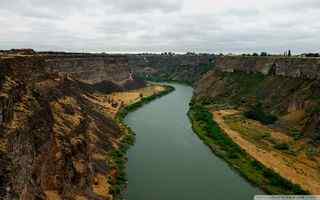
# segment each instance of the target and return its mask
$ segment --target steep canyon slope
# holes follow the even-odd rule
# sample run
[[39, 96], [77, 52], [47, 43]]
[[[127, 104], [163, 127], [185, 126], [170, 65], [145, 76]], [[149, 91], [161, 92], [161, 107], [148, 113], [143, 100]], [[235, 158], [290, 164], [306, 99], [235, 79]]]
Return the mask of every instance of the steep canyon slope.
[[[143, 82], [135, 80], [130, 71], [125, 57], [110, 56], [106, 55], [100, 57], [84, 55], [76, 58], [67, 56], [55, 58], [45, 55], [33, 55], [29, 56], [7, 56], [0, 58], [0, 199], [12, 200], [17, 199], [29, 200], [34, 199], [113, 199], [113, 195], [109, 181], [118, 174], [109, 153], [118, 148], [120, 139], [124, 136], [125, 130], [115, 122], [105, 106], [109, 101], [100, 102], [104, 95], [116, 91], [126, 90], [128, 86], [135, 88], [144, 86]], [[110, 106], [114, 106], [112, 102], [109, 102]]]
[[202, 77], [195, 90], [195, 99], [203, 102], [207, 104], [216, 103], [232, 105], [238, 107], [244, 107], [248, 108], [253, 106], [260, 105], [264, 111], [278, 117], [278, 124], [284, 127], [297, 129], [306, 135], [316, 140], [320, 139], [320, 97], [320, 59], [314, 58], [288, 58], [266, 57], [253, 57], [228, 56], [224, 57], [218, 57], [215, 62], [215, 68]]
[[214, 59], [214, 55], [208, 54], [195, 54], [191, 53], [183, 54], [174, 54], [168, 53], [166, 54], [140, 54], [128, 55], [129, 61], [129, 67], [135, 71], [140, 77], [158, 81], [158, 80], [171, 81], [175, 81], [187, 83], [192, 84], [199, 80], [201, 76], [212, 68]]
[[[320, 59], [316, 58], [282, 57], [228, 56], [216, 57], [214, 69], [203, 76], [196, 86], [192, 103], [210, 111], [209, 118], [213, 117], [214, 122], [220, 131], [219, 135], [232, 140], [235, 146], [239, 146], [245, 153], [241, 155], [224, 158], [234, 166], [249, 180], [265, 189], [271, 193], [280, 194], [289, 188], [296, 187], [289, 184], [288, 182], [298, 185], [305, 191], [318, 195], [320, 191], [320, 175], [319, 171], [320, 165], [320, 79]], [[266, 170], [270, 169], [282, 178], [262, 178], [266, 173], [256, 165], [264, 166]], [[247, 165], [236, 163], [244, 157], [255, 160]], [[210, 141], [215, 141], [211, 132], [206, 135]], [[296, 195], [302, 191], [289, 189]], [[253, 173], [261, 175], [253, 177]]]

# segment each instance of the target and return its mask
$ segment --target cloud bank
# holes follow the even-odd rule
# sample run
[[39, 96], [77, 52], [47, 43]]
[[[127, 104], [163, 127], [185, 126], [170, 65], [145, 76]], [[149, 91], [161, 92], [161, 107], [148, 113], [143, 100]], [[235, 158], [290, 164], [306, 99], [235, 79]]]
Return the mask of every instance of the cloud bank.
[[185, 52], [189, 51], [204, 52], [232, 52], [236, 53], [245, 52], [255, 52], [266, 51], [274, 53], [279, 53], [289, 49], [296, 53], [307, 52], [319, 52], [320, 40], [320, 0], [237, 0], [161, 0], [60, 0], [0, 0], [0, 49], [21, 48], [33, 48], [37, 50], [46, 50], [100, 52], [161, 52], [166, 51]]

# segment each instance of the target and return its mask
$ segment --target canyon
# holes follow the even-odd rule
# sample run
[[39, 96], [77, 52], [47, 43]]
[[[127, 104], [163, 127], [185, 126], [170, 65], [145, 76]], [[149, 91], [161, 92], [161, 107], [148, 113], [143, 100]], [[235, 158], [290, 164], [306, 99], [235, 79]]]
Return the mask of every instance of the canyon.
[[263, 56], [220, 56], [215, 59], [215, 65], [218, 70], [225, 72], [235, 72], [256, 73], [260, 73], [266, 75], [272, 75], [288, 77], [292, 78], [305, 79], [320, 79], [320, 58], [303, 58], [299, 57]]
[[226, 56], [215, 59], [215, 68], [202, 77], [202, 78], [197, 84], [195, 91], [195, 99], [210, 104], [211, 101], [232, 105], [239, 107], [249, 107], [257, 104], [261, 104], [263, 110], [278, 117], [278, 124], [287, 129], [294, 128], [300, 131], [309, 137], [315, 140], [319, 137], [320, 115], [319, 111], [320, 105], [320, 78], [319, 74], [320, 66], [320, 59], [316, 58], [289, 58], [257, 57]]
[[319, 112], [320, 104], [319, 100], [320, 92], [320, 58], [314, 58], [289, 57], [273, 56], [222, 56], [206, 54], [187, 54], [183, 55], [169, 54], [140, 54], [136, 55], [129, 55], [129, 66], [140, 76], [146, 79], [174, 81], [192, 84], [195, 88], [194, 100], [210, 104], [210, 101], [218, 101], [236, 106], [248, 108], [257, 104], [261, 104], [264, 111], [275, 115], [279, 117], [278, 124], [287, 129], [296, 129], [304, 133], [306, 136], [315, 140], [320, 136], [319, 128], [320, 124], [320, 116]]
[[160, 81], [173, 81], [185, 83], [189, 84], [193, 84], [200, 79], [201, 76], [208, 71], [213, 67], [215, 55], [211, 54], [196, 54], [192, 53], [182, 54], [164, 53], [166, 54], [142, 54], [128, 55], [129, 63], [129, 67], [135, 71], [137, 75], [149, 80]]
[[[206, 73], [196, 84], [193, 101], [197, 105], [204, 106], [213, 115], [213, 119], [219, 128], [221, 133], [225, 135], [241, 148], [246, 153], [232, 159], [226, 158], [231, 165], [235, 165], [242, 156], [254, 159], [267, 168], [271, 169], [285, 179], [300, 186], [306, 191], [315, 194], [319, 194], [320, 178], [318, 171], [320, 164], [319, 147], [320, 109], [320, 82], [319, 78], [320, 62], [319, 58], [277, 57], [266, 56], [262, 57], [250, 56], [224, 56], [215, 58], [214, 69]], [[238, 167], [240, 172], [251, 181], [265, 188], [266, 192], [282, 194], [286, 191], [275, 191], [272, 185], [268, 186], [268, 181], [263, 181], [264, 172], [254, 178], [248, 173], [249, 169], [254, 169], [257, 163], [245, 165]], [[288, 186], [283, 188], [292, 188], [296, 186]]]
[[[274, 194], [297, 194], [305, 192], [319, 194], [320, 177], [318, 172], [320, 161], [319, 151], [320, 123], [320, 103], [319, 99], [320, 93], [320, 58], [312, 58], [276, 56], [230, 56], [212, 55], [212, 57], [203, 57], [199, 55], [193, 62], [187, 59], [184, 64], [178, 61], [179, 55], [137, 55], [132, 65], [143, 76], [147, 79], [162, 81], [173, 81], [191, 84], [195, 87], [192, 104], [204, 106], [215, 116], [211, 119], [218, 123], [222, 134], [232, 139], [247, 155], [245, 159], [258, 161], [259, 165], [266, 167], [266, 171], [261, 175], [256, 175], [262, 179], [253, 178], [255, 163], [248, 163], [250, 169], [240, 169], [241, 174], [252, 182], [263, 188], [266, 192]], [[274, 187], [266, 175], [270, 169], [277, 174], [271, 175], [285, 186]], [[209, 145], [219, 156], [219, 147]], [[233, 163], [238, 159], [231, 160], [226, 159], [231, 165], [240, 168]], [[205, 136], [205, 140], [215, 140], [210, 136]], [[220, 117], [223, 113], [228, 113], [232, 110], [231, 115], [227, 114]], [[288, 179], [292, 183], [296, 185], [288, 185]], [[277, 178], [278, 174], [283, 180]], [[246, 118], [247, 115], [254, 118]], [[266, 152], [270, 152], [269, 156]]]
[[[319, 145], [320, 139], [320, 59], [312, 58], [269, 56], [225, 56], [209, 54], [133, 54], [121, 55], [51, 52], [36, 52], [31, 49], [0, 51], [0, 199], [8, 200], [21, 199], [25, 200], [38, 199], [73, 199], [77, 200], [90, 199], [105, 200], [118, 198], [123, 190], [126, 183], [124, 171], [126, 160], [126, 151], [134, 141], [134, 134], [123, 122], [122, 110], [126, 115], [128, 108], [142, 105], [141, 101], [149, 101], [172, 90], [164, 86], [147, 83], [145, 80], [158, 81], [172, 81], [186, 83], [194, 87], [191, 107], [200, 106], [207, 111], [223, 135], [228, 138], [244, 152], [249, 163], [257, 162], [283, 178], [295, 184], [281, 190], [274, 186], [268, 187], [243, 174], [249, 180], [272, 194], [302, 192], [319, 193], [320, 180], [318, 170], [320, 166]], [[211, 142], [208, 146], [218, 155], [229, 155]], [[184, 112], [191, 93], [188, 89], [182, 89], [188, 91], [179, 112]], [[198, 134], [202, 140], [214, 140], [209, 130], [204, 137]], [[234, 166], [232, 154], [226, 161], [237, 170], [241, 170]], [[263, 159], [261, 152], [268, 152], [265, 157], [271, 159]], [[263, 174], [263, 183], [270, 183]], [[193, 127], [197, 125], [190, 116]], [[178, 103], [171, 99], [172, 104]], [[313, 184], [306, 184], [305, 180]]]
[[[0, 199], [12, 200], [17, 199], [29, 200], [34, 199], [113, 199], [121, 192], [115, 187], [120, 187], [119, 178], [122, 172], [117, 162], [125, 158], [114, 158], [115, 151], [130, 142], [132, 135], [127, 128], [116, 120], [116, 114], [131, 101], [138, 101], [143, 97], [139, 95], [151, 96], [162, 91], [156, 88], [148, 87], [144, 81], [136, 79], [128, 67], [127, 57], [121, 56], [88, 54], [84, 55], [72, 54], [56, 55], [36, 54], [32, 51], [27, 51], [27, 55], [14, 52], [9, 55], [0, 56], [0, 181]], [[113, 92], [123, 92], [132, 91], [125, 103], [113, 97]], [[142, 87], [152, 91], [147, 93], [137, 90]]]

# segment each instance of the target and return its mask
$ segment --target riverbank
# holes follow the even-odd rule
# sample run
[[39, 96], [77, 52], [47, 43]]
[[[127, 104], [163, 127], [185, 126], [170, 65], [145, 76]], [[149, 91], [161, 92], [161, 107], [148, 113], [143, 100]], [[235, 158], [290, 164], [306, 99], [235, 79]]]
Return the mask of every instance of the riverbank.
[[246, 118], [242, 111], [230, 109], [224, 110], [217, 110], [213, 109], [209, 111], [213, 114], [214, 120], [224, 132], [227, 135], [247, 153], [252, 157], [268, 168], [274, 171], [291, 182], [300, 185], [305, 190], [309, 191], [313, 194], [320, 194], [320, 188], [319, 157], [310, 153], [310, 146], [297, 132], [291, 133], [286, 133], [278, 129], [262, 124], [261, 122]]
[[170, 93], [174, 91], [174, 87], [165, 85], [161, 85], [163, 88], [163, 90], [157, 90], [156, 92], [149, 95], [145, 95], [143, 96], [139, 95], [139, 99], [132, 102], [119, 109], [115, 116], [115, 120], [119, 125], [123, 134], [119, 141], [117, 141], [117, 147], [115, 151], [110, 152], [110, 157], [112, 172], [108, 178], [108, 181], [111, 186], [111, 190], [110, 191], [114, 197], [118, 198], [121, 197], [122, 192], [125, 188], [127, 183], [126, 175], [125, 171], [127, 160], [126, 154], [128, 150], [134, 143], [135, 139], [135, 135], [131, 128], [126, 125], [123, 121], [127, 114], [154, 100]]
[[154, 78], [156, 77], [150, 78], [151, 77], [147, 78], [142, 78], [146, 81], [154, 82], [159, 83], [168, 83], [179, 84], [188, 86], [192, 87], [194, 83], [195, 82], [186, 81], [182, 81], [170, 79], [162, 78]]
[[288, 181], [272, 170], [266, 167], [247, 153], [226, 134], [223, 131], [216, 122], [212, 120], [212, 115], [206, 107], [198, 105], [191, 104], [191, 108], [188, 114], [192, 123], [193, 130], [214, 153], [226, 161], [244, 177], [249, 181], [263, 189], [266, 192], [272, 194], [309, 194], [299, 186]]

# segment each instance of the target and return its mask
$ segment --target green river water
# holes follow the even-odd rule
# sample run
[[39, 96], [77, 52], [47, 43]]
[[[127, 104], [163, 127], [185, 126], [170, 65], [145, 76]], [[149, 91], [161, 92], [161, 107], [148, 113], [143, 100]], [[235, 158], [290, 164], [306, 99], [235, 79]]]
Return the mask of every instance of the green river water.
[[261, 190], [253, 186], [232, 169], [221, 159], [214, 155], [211, 151], [197, 136], [192, 130], [187, 114], [193, 91], [191, 87], [178, 84], [170, 84], [177, 89], [168, 95], [158, 99], [129, 114], [125, 119], [125, 123], [131, 127], [136, 134], [136, 144], [128, 151], [128, 166], [127, 170], [128, 178], [128, 190], [126, 195], [126, 199], [133, 200], [252, 200], [255, 194], [264, 194]]

